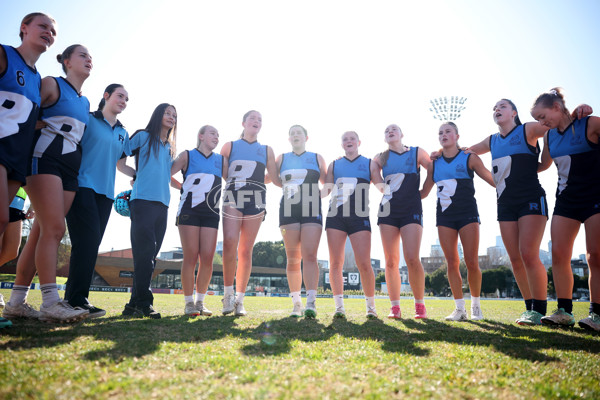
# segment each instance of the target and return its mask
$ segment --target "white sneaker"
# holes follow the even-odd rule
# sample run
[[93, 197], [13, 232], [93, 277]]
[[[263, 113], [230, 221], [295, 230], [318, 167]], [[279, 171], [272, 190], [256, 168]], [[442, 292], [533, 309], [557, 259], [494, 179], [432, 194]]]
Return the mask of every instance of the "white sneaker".
[[40, 320], [46, 322], [57, 322], [59, 323], [76, 322], [86, 318], [89, 313], [87, 310], [78, 307], [74, 308], [66, 301], [62, 300], [49, 307], [44, 307], [43, 304], [40, 308]]
[[199, 301], [195, 303], [195, 308], [199, 314], [197, 315], [212, 316], [213, 312], [208, 309], [204, 306], [203, 302]]
[[471, 309], [471, 320], [483, 320], [484, 317], [483, 316], [481, 308], [478, 306], [472, 306]]
[[224, 295], [222, 302], [223, 303], [222, 314], [225, 315], [229, 314], [233, 312], [235, 308], [235, 295], [232, 293], [228, 295]]
[[0, 294], [0, 310], [4, 309], [5, 305], [5, 303], [4, 298], [2, 294]]
[[39, 319], [41, 314], [40, 312], [35, 309], [26, 302], [18, 305], [12, 306], [9, 301], [6, 306], [3, 312], [3, 317], [10, 319], [20, 318], [33, 319]]
[[366, 317], [368, 319], [377, 319], [379, 318], [377, 313], [375, 309], [375, 307], [369, 307], [367, 308]]
[[188, 302], [185, 304], [184, 313], [185, 315], [190, 316], [197, 316], [201, 315], [201, 312], [198, 311], [194, 302]]
[[464, 321], [468, 320], [466, 310], [456, 309], [452, 312], [452, 314], [446, 317], [445, 320], [450, 321]]
[[313, 302], [307, 302], [305, 312], [304, 310], [304, 314], [305, 318], [314, 319], [317, 315], [316, 304], [313, 300]]
[[345, 309], [342, 305], [342, 307], [337, 307], [335, 312], [333, 316], [334, 319], [346, 319], [346, 316]]
[[247, 314], [247, 313], [244, 307], [243, 303], [241, 303], [235, 302], [235, 310], [234, 315], [237, 316], [246, 316]]
[[293, 310], [290, 315], [290, 317], [298, 318], [302, 316], [303, 314], [303, 307], [301, 302], [298, 302], [293, 304]]

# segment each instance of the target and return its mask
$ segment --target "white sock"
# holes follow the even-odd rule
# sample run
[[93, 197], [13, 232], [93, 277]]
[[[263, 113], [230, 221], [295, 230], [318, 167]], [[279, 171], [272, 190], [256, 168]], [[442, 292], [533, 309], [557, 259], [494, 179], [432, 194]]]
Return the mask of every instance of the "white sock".
[[195, 297], [195, 302], [203, 302], [206, 295], [206, 293], [200, 293], [196, 292]]
[[393, 300], [391, 301], [391, 305], [392, 307], [396, 306], [400, 306], [400, 300]]
[[471, 297], [471, 307], [477, 306], [480, 307], [480, 297]]
[[416, 299], [415, 297], [414, 303], [417, 304], [424, 304], [424, 299]]
[[236, 303], [242, 304], [244, 300], [245, 294], [244, 292], [236, 292], [236, 297], [235, 299]]
[[375, 308], [375, 301], [374, 296], [370, 296], [372, 297], [366, 297], [366, 305], [367, 309], [371, 308]]
[[187, 305], [187, 303], [193, 302], [193, 300], [194, 296], [192, 295], [186, 296], [188, 295], [184, 295], [184, 301]]
[[344, 304], [343, 303], [343, 295], [334, 295], [334, 301], [336, 308], [343, 308]]
[[45, 308], [50, 307], [57, 303], [61, 300], [58, 291], [56, 282], [47, 284], [40, 285], [40, 289], [42, 294], [42, 304]]
[[308, 290], [307, 293], [307, 303], [316, 302], [316, 300], [317, 290]]
[[301, 292], [297, 291], [298, 292], [291, 292], [290, 294], [292, 298], [293, 303], [300, 303], [302, 302], [301, 297]]
[[462, 299], [453, 299], [455, 300], [456, 308], [460, 310], [465, 310], [465, 302], [464, 298], [460, 298]]
[[21, 285], [13, 285], [9, 302], [11, 306], [15, 306], [17, 305], [24, 304], [26, 301], [29, 290], [29, 286]]
[[224, 296], [230, 295], [234, 293], [234, 290], [233, 285], [231, 286], [224, 286]]

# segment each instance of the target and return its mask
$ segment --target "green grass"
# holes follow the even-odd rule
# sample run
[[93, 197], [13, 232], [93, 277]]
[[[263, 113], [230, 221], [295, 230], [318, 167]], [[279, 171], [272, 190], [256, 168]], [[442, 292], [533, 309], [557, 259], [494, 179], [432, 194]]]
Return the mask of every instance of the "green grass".
[[[14, 282], [15, 280], [15, 274], [0, 274], [0, 282]], [[56, 283], [59, 284], [66, 284], [68, 278], [64, 277], [56, 277]], [[33, 278], [33, 283], [39, 283], [39, 280], [37, 275]]]
[[[473, 399], [600, 398], [600, 336], [576, 328], [572, 330], [553, 330], [542, 327], [521, 327], [513, 323], [524, 307], [520, 301], [482, 301], [485, 320], [480, 322], [446, 323], [442, 318], [453, 310], [452, 300], [427, 300], [429, 320], [415, 320], [412, 299], [402, 299], [403, 320], [367, 321], [364, 316], [364, 300], [345, 299], [348, 321], [331, 321], [334, 308], [332, 299], [318, 299], [318, 319], [312, 320], [287, 318], [292, 306], [289, 298], [246, 298], [248, 317], [220, 316], [220, 297], [208, 296], [207, 306], [216, 313], [213, 317], [188, 318], [183, 315], [183, 296], [155, 295], [155, 306], [163, 315], [162, 321], [122, 319], [120, 312], [129, 294], [92, 292], [90, 301], [108, 310], [107, 317], [67, 326], [47, 324], [35, 321], [15, 321], [12, 328], [0, 330], [0, 398], [129, 398], [259, 398], [341, 398], [380, 399], [397, 398], [468, 398]], [[579, 319], [587, 316], [587, 303], [575, 303], [575, 317]], [[383, 317], [388, 313], [388, 300], [377, 300], [378, 311]], [[40, 303], [39, 291], [32, 291], [28, 300], [37, 307]], [[10, 291], [0, 290], [7, 297]]]

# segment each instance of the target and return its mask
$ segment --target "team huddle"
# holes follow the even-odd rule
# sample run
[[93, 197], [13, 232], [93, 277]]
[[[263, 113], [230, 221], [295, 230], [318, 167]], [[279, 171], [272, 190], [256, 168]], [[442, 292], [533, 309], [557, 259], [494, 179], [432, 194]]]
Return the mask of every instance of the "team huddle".
[[[352, 246], [366, 301], [366, 318], [379, 319], [375, 306], [375, 277], [370, 263], [371, 229], [369, 214], [369, 189], [372, 184], [382, 193], [377, 220], [385, 257], [385, 275], [390, 301], [389, 318], [400, 319], [400, 244], [406, 261], [415, 309], [413, 318], [427, 318], [424, 271], [419, 256], [422, 233], [422, 200], [437, 186], [436, 225], [448, 268], [448, 278], [456, 307], [446, 321], [483, 320], [480, 300], [482, 275], [478, 264], [479, 218], [473, 181], [475, 174], [496, 189], [499, 227], [525, 307], [517, 324], [573, 326], [572, 302], [573, 280], [570, 263], [573, 245], [581, 224], [585, 227], [589, 271], [590, 315], [578, 323], [585, 329], [600, 331], [600, 120], [586, 104], [569, 113], [560, 88], [539, 95], [530, 111], [536, 122], [521, 123], [515, 103], [503, 98], [493, 106], [493, 118], [499, 130], [471, 147], [459, 147], [459, 129], [453, 121], [441, 124], [438, 134], [441, 150], [429, 154], [423, 148], [406, 146], [402, 130], [395, 123], [385, 127], [384, 138], [388, 148], [370, 159], [360, 154], [360, 136], [352, 130], [341, 135], [341, 157], [327, 165], [322, 155], [305, 150], [309, 136], [305, 127], [293, 124], [288, 133], [291, 151], [276, 156], [272, 148], [258, 142], [263, 116], [253, 109], [243, 116], [241, 138], [225, 143], [218, 154], [219, 132], [208, 124], [198, 131], [196, 148], [176, 154], [177, 108], [163, 102], [155, 108], [146, 127], [129, 136], [117, 117], [125, 110], [129, 96], [123, 84], [109, 84], [95, 113], [81, 90], [93, 67], [89, 49], [77, 44], [68, 47], [58, 58], [66, 77], [41, 77], [34, 65], [55, 40], [55, 20], [43, 13], [28, 14], [20, 25], [21, 46], [0, 46], [0, 230], [6, 237], [26, 215], [23, 211], [24, 187], [36, 216], [17, 264], [17, 272], [10, 299], [5, 306], [0, 326], [9, 326], [13, 318], [31, 318], [49, 322], [72, 322], [104, 316], [106, 312], [88, 301], [97, 254], [113, 205], [116, 170], [132, 178], [132, 190], [128, 202], [134, 270], [130, 299], [121, 315], [158, 319], [150, 284], [166, 228], [171, 186], [181, 191], [176, 220], [184, 253], [181, 274], [186, 316], [213, 315], [204, 302], [212, 276], [218, 229], [222, 225], [224, 290], [222, 314], [246, 315], [244, 297], [252, 269], [252, 250], [265, 214], [266, 184], [283, 188], [278, 219], [287, 257], [286, 271], [292, 302], [291, 317], [316, 318], [319, 272], [317, 252], [325, 224], [330, 266], [330, 279], [335, 305], [334, 318], [346, 318], [343, 291], [344, 246], [348, 238]], [[547, 275], [538, 253], [549, 214], [544, 191], [537, 176], [555, 161], [558, 171], [556, 203], [551, 222], [553, 273], [558, 301], [557, 310], [547, 317]], [[65, 231], [65, 220], [72, 242], [69, 275], [63, 300], [59, 296], [56, 277], [58, 247]], [[469, 316], [463, 296], [457, 242], [461, 238], [471, 299]], [[39, 311], [26, 302], [29, 287], [37, 272], [43, 301]], [[488, 170], [478, 155], [491, 152], [492, 168]], [[329, 208], [323, 214], [321, 201], [329, 196]], [[428, 173], [421, 188], [421, 167]], [[302, 283], [306, 290], [306, 304], [301, 299]]]

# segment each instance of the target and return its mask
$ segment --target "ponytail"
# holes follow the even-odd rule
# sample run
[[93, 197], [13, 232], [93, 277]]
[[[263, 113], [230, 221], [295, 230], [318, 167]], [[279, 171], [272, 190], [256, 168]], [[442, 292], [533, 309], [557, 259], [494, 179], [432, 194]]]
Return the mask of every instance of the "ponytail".
[[[119, 88], [124, 88], [124, 85], [114, 83], [107, 86], [104, 92], [105, 94], [108, 93], [108, 98], [110, 98], [114, 91]], [[106, 100], [103, 95], [98, 106], [98, 111], [103, 111], [104, 107], [106, 103]]]

